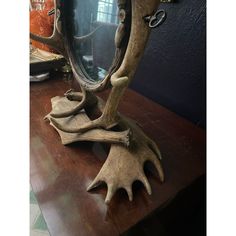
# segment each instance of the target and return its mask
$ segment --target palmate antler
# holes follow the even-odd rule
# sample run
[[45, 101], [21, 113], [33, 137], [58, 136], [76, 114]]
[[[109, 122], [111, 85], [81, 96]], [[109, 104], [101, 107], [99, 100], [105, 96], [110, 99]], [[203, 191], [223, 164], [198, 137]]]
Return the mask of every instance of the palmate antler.
[[[45, 119], [49, 120], [51, 125], [56, 129], [59, 134], [61, 138], [62, 143], [65, 145], [76, 142], [81, 141], [92, 141], [96, 142], [115, 143], [121, 143], [126, 146], [128, 146], [130, 142], [130, 137], [131, 133], [130, 129], [123, 130], [119, 132], [112, 131], [101, 129], [93, 129], [83, 133], [65, 132], [61, 130], [56, 126], [55, 126], [53, 121], [57, 120], [56, 121], [59, 127], [66, 127], [72, 130], [79, 126], [85, 122], [89, 122], [90, 120], [86, 114], [85, 110], [81, 110], [79, 113], [72, 115], [68, 117], [60, 118], [55, 118], [50, 114], [65, 114], [75, 109], [81, 103], [76, 99], [80, 97], [80, 93], [76, 92], [70, 92], [70, 99], [73, 99], [68, 101], [68, 97], [61, 97], [57, 96], [51, 99], [52, 106], [52, 110], [49, 114], [45, 116]], [[72, 100], [74, 99], [77, 101]]]
[[133, 139], [129, 147], [125, 147], [124, 145], [120, 144], [112, 144], [110, 150], [108, 157], [98, 174], [91, 184], [88, 186], [87, 191], [89, 191], [96, 187], [105, 182], [107, 185], [107, 193], [105, 201], [108, 204], [111, 200], [117, 190], [121, 188], [125, 189], [128, 195], [130, 202], [133, 198], [132, 186], [133, 182], [137, 180], [142, 182], [150, 196], [152, 192], [150, 185], [146, 176], [143, 169], [145, 162], [149, 161], [153, 163], [157, 170], [162, 183], [164, 180], [164, 175], [160, 160], [161, 156], [160, 152], [157, 146], [151, 139], [147, 137], [137, 125], [123, 117], [123, 121], [132, 129]]
[[[125, 146], [122, 144], [111, 144], [110, 151], [106, 160], [104, 164], [98, 174], [90, 185], [88, 186], [87, 191], [89, 191], [96, 187], [105, 182], [107, 186], [107, 193], [105, 203], [109, 204], [112, 198], [118, 189], [123, 188], [127, 192], [130, 202], [133, 198], [132, 184], [137, 180], [142, 182], [150, 196], [152, 192], [150, 185], [146, 176], [144, 172], [144, 164], [148, 161], [153, 163], [159, 175], [161, 183], [164, 181], [164, 174], [160, 160], [162, 159], [162, 157], [159, 149], [155, 142], [145, 135], [141, 128], [136, 124], [136, 122], [124, 116], [119, 114], [119, 126], [122, 131], [128, 128], [131, 130], [132, 138], [129, 143], [129, 146]], [[97, 106], [99, 110], [103, 111], [105, 106], [103, 100], [98, 97], [98, 101]]]

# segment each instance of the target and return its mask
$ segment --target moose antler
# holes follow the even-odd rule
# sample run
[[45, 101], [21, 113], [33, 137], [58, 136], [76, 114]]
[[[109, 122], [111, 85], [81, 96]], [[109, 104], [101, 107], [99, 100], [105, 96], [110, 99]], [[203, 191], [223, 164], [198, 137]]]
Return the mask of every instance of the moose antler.
[[[52, 106], [52, 110], [49, 114], [44, 117], [49, 120], [51, 125], [56, 129], [59, 134], [64, 145], [79, 141], [92, 141], [96, 142], [117, 143], [121, 143], [127, 147], [130, 143], [130, 139], [131, 133], [130, 129], [123, 129], [122, 131], [118, 132], [101, 129], [93, 129], [83, 133], [71, 133], [62, 131], [55, 126], [53, 122], [55, 119], [59, 126], [64, 127], [68, 127], [69, 129], [73, 129], [79, 125], [84, 123], [90, 121], [90, 120], [83, 109], [78, 113], [67, 117], [54, 119], [50, 114], [64, 114], [72, 110], [77, 107], [80, 102], [76, 101], [71, 101], [66, 97], [61, 97], [57, 96], [51, 99]], [[80, 98], [80, 93], [72, 92], [70, 98], [76, 99], [76, 97]]]
[[161, 156], [159, 149], [155, 143], [143, 133], [143, 131], [132, 121], [124, 117], [122, 117], [125, 126], [130, 126], [132, 131], [132, 135], [133, 139], [128, 148], [120, 144], [112, 144], [108, 157], [98, 174], [90, 185], [88, 186], [87, 191], [89, 191], [96, 187], [105, 182], [107, 185], [107, 193], [105, 203], [109, 203], [117, 190], [121, 188], [125, 189], [128, 195], [130, 202], [133, 198], [132, 186], [133, 182], [137, 180], [142, 182], [150, 196], [152, 192], [150, 185], [146, 176], [143, 168], [145, 163], [148, 161], [152, 162], [158, 172], [161, 182], [165, 181], [164, 180], [164, 175], [160, 160]]

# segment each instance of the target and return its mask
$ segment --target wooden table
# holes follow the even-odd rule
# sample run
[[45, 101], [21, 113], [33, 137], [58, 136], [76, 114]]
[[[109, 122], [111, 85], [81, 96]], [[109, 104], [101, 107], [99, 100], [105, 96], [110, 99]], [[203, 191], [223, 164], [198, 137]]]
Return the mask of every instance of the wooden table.
[[[108, 208], [104, 201], [107, 187], [102, 187], [90, 193], [86, 192], [86, 188], [97, 174], [105, 160], [107, 153], [107, 149], [98, 143], [82, 142], [66, 146], [62, 145], [58, 134], [43, 118], [51, 109], [50, 99], [54, 96], [61, 95], [71, 87], [71, 82], [60, 79], [51, 79], [44, 82], [31, 84], [30, 93], [31, 98], [30, 103], [30, 175], [32, 188], [35, 194], [50, 232], [51, 236], [114, 236], [122, 234], [155, 211], [167, 205], [180, 192], [188, 187], [197, 179], [205, 174], [205, 132], [196, 126], [159, 105], [131, 90], [126, 91], [118, 111], [138, 121], [142, 126], [144, 131], [159, 144], [163, 157], [163, 165], [165, 173], [165, 183], [161, 184], [155, 171], [151, 168], [148, 174], [153, 193], [149, 197], [141, 183], [134, 183], [134, 202], [129, 202], [126, 193], [122, 190], [117, 192]], [[107, 92], [100, 94], [103, 98], [107, 96]]]

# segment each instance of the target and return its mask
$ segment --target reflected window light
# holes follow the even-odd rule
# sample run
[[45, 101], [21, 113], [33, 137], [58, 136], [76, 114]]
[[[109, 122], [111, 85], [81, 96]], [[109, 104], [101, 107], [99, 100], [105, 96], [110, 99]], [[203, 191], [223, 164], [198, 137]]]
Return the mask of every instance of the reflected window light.
[[97, 20], [97, 21], [101, 22], [110, 23], [118, 24], [117, 9], [117, 4], [116, 4], [113, 2], [117, 0], [99, 0], [98, 3]]

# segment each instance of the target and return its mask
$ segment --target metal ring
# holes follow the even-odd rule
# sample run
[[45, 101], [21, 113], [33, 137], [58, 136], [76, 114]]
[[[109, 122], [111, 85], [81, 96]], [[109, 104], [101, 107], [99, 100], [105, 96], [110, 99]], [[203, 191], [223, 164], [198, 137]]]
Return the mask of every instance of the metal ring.
[[[154, 15], [150, 17], [149, 26], [151, 28], [155, 28], [159, 26], [164, 22], [166, 18], [166, 14], [165, 10], [161, 9], [162, 10], [158, 10]], [[158, 17], [161, 13], [161, 16], [159, 20], [158, 21]]]

